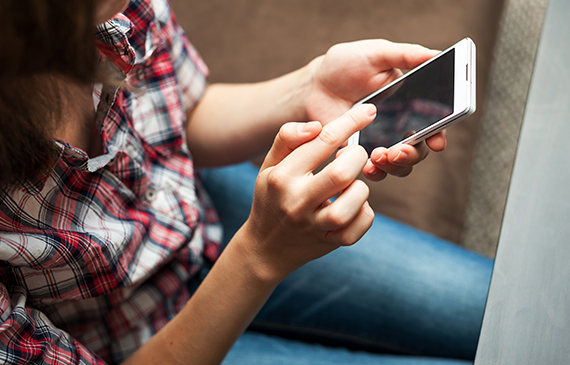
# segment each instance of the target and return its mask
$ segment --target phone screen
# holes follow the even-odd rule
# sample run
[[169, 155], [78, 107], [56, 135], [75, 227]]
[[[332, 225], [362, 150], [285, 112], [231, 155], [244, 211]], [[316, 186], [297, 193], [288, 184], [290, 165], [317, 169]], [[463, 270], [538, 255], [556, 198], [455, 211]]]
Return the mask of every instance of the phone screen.
[[377, 115], [374, 121], [360, 132], [360, 143], [370, 154], [374, 148], [381, 146], [389, 147], [418, 132], [437, 121], [452, 114], [454, 102], [454, 73], [455, 49], [449, 51], [435, 60], [408, 75], [401, 80], [380, 93], [362, 102], [375, 104], [377, 108]]

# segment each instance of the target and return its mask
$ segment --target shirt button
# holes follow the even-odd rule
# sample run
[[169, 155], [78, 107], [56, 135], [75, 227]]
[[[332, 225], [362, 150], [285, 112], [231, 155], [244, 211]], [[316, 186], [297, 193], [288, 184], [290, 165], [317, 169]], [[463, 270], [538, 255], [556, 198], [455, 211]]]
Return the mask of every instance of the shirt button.
[[130, 144], [128, 145], [127, 145], [125, 149], [128, 155], [132, 158], [133, 158], [137, 155], [136, 152], [137, 152], [134, 146]]
[[149, 188], [145, 194], [145, 197], [148, 202], [151, 202], [155, 200], [157, 196], [155, 189], [151, 188]]

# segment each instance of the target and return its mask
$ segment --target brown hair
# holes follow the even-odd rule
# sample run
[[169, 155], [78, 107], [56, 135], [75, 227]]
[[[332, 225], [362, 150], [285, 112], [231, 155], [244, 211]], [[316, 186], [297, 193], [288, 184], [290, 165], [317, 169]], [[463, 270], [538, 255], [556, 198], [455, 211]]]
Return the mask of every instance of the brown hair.
[[94, 26], [94, 0], [1, 0], [0, 5], [0, 92], [0, 188], [17, 186], [29, 181], [34, 181], [48, 171], [57, 153], [56, 145], [47, 136], [49, 132], [57, 127], [56, 123], [61, 117], [61, 103], [65, 92], [55, 78], [63, 77], [81, 84], [89, 84], [94, 80], [97, 60], [93, 38]]

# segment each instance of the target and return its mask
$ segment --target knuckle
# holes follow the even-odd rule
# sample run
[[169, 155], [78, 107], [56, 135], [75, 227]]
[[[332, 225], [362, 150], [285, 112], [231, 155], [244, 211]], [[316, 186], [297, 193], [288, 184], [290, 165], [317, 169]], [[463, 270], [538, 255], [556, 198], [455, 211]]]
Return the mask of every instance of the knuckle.
[[367, 222], [367, 225], [370, 227], [373, 223], [375, 216], [375, 214], [373, 209], [370, 205], [366, 205], [368, 206], [364, 209], [364, 216]]
[[[354, 132], [354, 131], [359, 130], [365, 127], [375, 116], [377, 112], [376, 107], [373, 114], [369, 114], [370, 112], [368, 108], [359, 107], [357, 108], [353, 108], [348, 111], [343, 117], [345, 118], [346, 122], [351, 124], [349, 129]], [[374, 105], [371, 106], [374, 107]]]
[[273, 146], [271, 147], [278, 148], [285, 144], [285, 143], [281, 129], [280, 129], [278, 133], [276, 134], [274, 139], [273, 142]]
[[356, 180], [352, 183], [355, 184], [365, 198], [366, 199], [368, 198], [370, 193], [370, 189], [369, 187], [364, 181], [360, 180]]
[[358, 117], [363, 114], [361, 113], [357, 113], [356, 109], [352, 108], [354, 109], [350, 109], [346, 114], [346, 115], [353, 124], [358, 127], [360, 123], [360, 119], [363, 119]]
[[292, 123], [286, 123], [280, 127], [279, 131], [276, 138], [278, 138], [283, 144], [287, 144], [289, 140], [291, 140], [292, 131], [293, 127]]
[[426, 50], [426, 47], [420, 44], [416, 43], [413, 43], [411, 44], [414, 49], [418, 52], [422, 52]]
[[287, 185], [287, 177], [281, 170], [277, 169], [273, 169], [268, 173], [267, 178], [267, 184], [269, 189], [272, 190], [276, 190], [278, 191], [285, 190], [285, 186]]
[[[388, 79], [392, 81], [397, 79], [403, 75], [403, 73], [400, 69], [394, 68], [393, 67], [390, 71], [390, 73]], [[405, 61], [406, 64], [405, 69], [409, 69], [410, 68], [409, 63], [408, 61]]]
[[288, 135], [288, 130], [290, 123], [284, 123], [280, 128], [278, 134], [279, 137], [283, 139], [284, 137]]
[[356, 233], [351, 230], [348, 230], [341, 235], [340, 235], [338, 243], [343, 246], [349, 246], [353, 245], [360, 239], [360, 235], [357, 235]]
[[304, 206], [301, 201], [297, 200], [292, 200], [294, 201], [290, 201], [283, 205], [282, 210], [283, 217], [285, 221], [296, 224], [302, 220], [302, 214], [304, 210]]
[[330, 128], [323, 128], [320, 134], [319, 135], [319, 139], [325, 144], [334, 148], [336, 148], [340, 143], [338, 135], [335, 131]]
[[366, 163], [366, 162], [369, 158], [368, 154], [364, 148], [365, 147], [363, 147], [359, 145], [355, 145], [352, 147], [354, 147], [357, 161], [359, 161], [362, 163]]
[[328, 174], [329, 180], [332, 186], [336, 186], [340, 185], [341, 186], [345, 185], [352, 180], [353, 177], [348, 173], [346, 169], [342, 168], [341, 166], [333, 165], [329, 165], [329, 169]]
[[332, 205], [329, 212], [328, 216], [328, 220], [331, 225], [338, 228], [346, 226], [349, 222], [349, 218], [345, 212], [340, 209], [337, 208], [333, 205]]
[[411, 44], [410, 47], [412, 51], [413, 52], [408, 52], [404, 53], [402, 58], [404, 66], [406, 70], [410, 70], [416, 66], [414, 56], [414, 54], [420, 51], [420, 46], [416, 44]]
[[346, 48], [347, 44], [348, 43], [337, 43], [330, 47], [329, 48], [326, 53], [329, 54], [342, 53], [344, 48]]
[[294, 222], [298, 221], [304, 210], [305, 204], [305, 199], [301, 196], [297, 196], [291, 193], [289, 186], [289, 179], [287, 175], [277, 169], [273, 169], [267, 176], [266, 180], [268, 196], [267, 194], [264, 199], [266, 203], [272, 206], [272, 211], [280, 216], [285, 222]]
[[[363, 220], [365, 221], [367, 229], [366, 228], [366, 232], [373, 224], [375, 216], [373, 209], [370, 207], [369, 206], [363, 214]], [[364, 234], [365, 233], [362, 233], [357, 240], [359, 240]]]
[[362, 224], [366, 229], [348, 229], [343, 232], [339, 237], [339, 244], [343, 246], [349, 246], [353, 245], [358, 242], [373, 223], [374, 217], [374, 213], [372, 208], [368, 207], [362, 212], [359, 218]]

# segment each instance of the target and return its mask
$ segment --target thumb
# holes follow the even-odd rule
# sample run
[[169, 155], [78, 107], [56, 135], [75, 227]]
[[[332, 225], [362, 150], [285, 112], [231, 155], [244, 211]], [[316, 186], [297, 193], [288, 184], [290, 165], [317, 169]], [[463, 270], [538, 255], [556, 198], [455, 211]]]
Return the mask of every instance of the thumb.
[[269, 152], [268, 153], [261, 167], [262, 170], [278, 164], [294, 150], [303, 144], [313, 139], [319, 134], [322, 129], [321, 123], [314, 121], [304, 123], [292, 122], [284, 124], [280, 129]]

